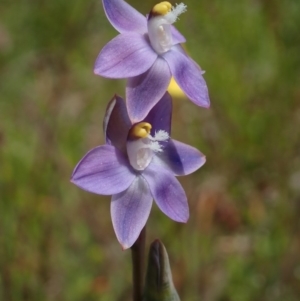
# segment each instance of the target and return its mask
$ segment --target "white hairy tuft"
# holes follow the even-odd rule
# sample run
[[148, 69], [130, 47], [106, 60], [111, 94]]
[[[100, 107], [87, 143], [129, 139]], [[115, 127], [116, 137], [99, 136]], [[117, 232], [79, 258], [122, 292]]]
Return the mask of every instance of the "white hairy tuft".
[[169, 135], [166, 131], [162, 130], [159, 130], [157, 133], [156, 131], [154, 137], [150, 136], [152, 137], [148, 137], [152, 140], [155, 141], [165, 141], [169, 139]]
[[187, 11], [187, 6], [183, 3], [179, 3], [181, 4], [176, 4], [176, 7], [172, 7], [172, 10], [163, 17], [171, 24], [173, 24], [178, 18], [178, 16]]
[[156, 152], [161, 152], [163, 151], [162, 147], [159, 143], [158, 141], [151, 141], [151, 142], [148, 147], [153, 151]]
[[154, 137], [150, 135], [148, 137], [151, 142], [149, 145], [149, 148], [155, 152], [161, 152], [163, 151], [163, 147], [162, 146], [159, 142], [167, 141], [169, 139], [169, 135], [166, 131], [162, 130], [159, 130], [157, 133], [156, 131]]

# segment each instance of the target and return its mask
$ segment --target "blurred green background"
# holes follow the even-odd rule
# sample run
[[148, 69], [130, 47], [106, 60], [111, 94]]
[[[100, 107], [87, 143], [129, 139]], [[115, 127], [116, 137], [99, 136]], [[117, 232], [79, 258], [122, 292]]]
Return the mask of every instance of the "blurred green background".
[[[180, 17], [176, 25], [187, 38], [186, 46], [190, 55], [204, 68], [212, 104], [209, 110], [196, 107], [186, 99], [174, 99], [173, 127], [172, 134], [174, 138], [197, 147], [207, 156], [207, 164], [194, 174], [180, 179], [188, 195], [191, 214], [190, 220], [185, 225], [172, 222], [154, 206], [148, 223], [147, 247], [155, 237], [163, 241], [169, 252], [175, 284], [183, 301], [300, 301], [300, 34], [300, 0], [279, 1], [255, 0], [185, 0], [189, 11]], [[93, 74], [93, 64], [100, 50], [116, 33], [105, 17], [100, 0], [14, 1], [2, 0], [0, 6], [0, 300], [7, 301], [31, 300], [82, 301], [131, 301], [131, 278], [130, 251], [122, 251], [113, 231], [110, 218], [110, 198], [98, 196], [82, 191], [68, 181], [75, 165], [88, 150], [103, 143], [102, 122], [105, 106], [115, 92], [124, 96], [124, 81], [103, 79]], [[131, 4], [144, 14], [149, 12], [155, 1], [129, 0]]]

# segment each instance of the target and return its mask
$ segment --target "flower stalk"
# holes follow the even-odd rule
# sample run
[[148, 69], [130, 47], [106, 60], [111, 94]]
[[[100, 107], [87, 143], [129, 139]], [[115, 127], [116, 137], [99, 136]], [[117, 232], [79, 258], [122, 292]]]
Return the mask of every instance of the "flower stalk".
[[174, 221], [185, 223], [189, 217], [189, 209], [186, 194], [176, 177], [191, 174], [205, 163], [205, 156], [195, 148], [170, 138], [171, 129], [172, 99], [167, 90], [172, 78], [188, 98], [198, 106], [208, 108], [210, 104], [207, 86], [201, 69], [187, 54], [181, 45], [186, 40], [172, 24], [186, 11], [186, 4], [180, 3], [174, 7], [166, 1], [156, 4], [146, 18], [123, 0], [102, 0], [106, 16], [119, 34], [102, 49], [95, 63], [94, 73], [109, 78], [127, 78], [126, 93], [126, 101], [117, 95], [112, 98], [107, 107], [103, 123], [105, 143], [90, 150], [79, 162], [73, 171], [71, 182], [84, 190], [101, 195], [112, 195], [110, 207], [113, 227], [119, 242], [124, 250], [130, 248], [132, 257], [133, 301], [180, 301], [173, 283], [167, 251], [159, 240], [155, 240], [150, 246], [147, 274], [145, 284], [145, 256], [146, 224], [154, 200], [161, 211]]
[[146, 230], [146, 226], [144, 226], [138, 238], [131, 248], [132, 260], [132, 265], [133, 287], [133, 301], [142, 301], [143, 294], [144, 280], [145, 258], [145, 250]]

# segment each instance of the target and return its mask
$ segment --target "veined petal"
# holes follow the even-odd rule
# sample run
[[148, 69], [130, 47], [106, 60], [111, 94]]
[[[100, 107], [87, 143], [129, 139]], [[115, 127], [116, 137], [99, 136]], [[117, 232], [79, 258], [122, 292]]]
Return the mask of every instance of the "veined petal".
[[108, 19], [115, 29], [121, 33], [131, 32], [135, 32], [143, 34], [147, 32], [147, 22], [145, 16], [144, 16], [126, 2], [122, 0], [102, 0], [103, 4], [104, 10]]
[[104, 145], [95, 148], [88, 152], [76, 166], [72, 175], [71, 182], [72, 182], [79, 187], [87, 191], [98, 194], [109, 195], [119, 193], [127, 189], [133, 181], [136, 176], [129, 164], [127, 158], [116, 148], [110, 145]]
[[149, 186], [152, 195], [157, 204], [161, 211], [165, 213], [169, 217], [174, 220], [180, 222], [186, 222], [189, 217], [189, 210], [186, 196], [184, 191], [181, 185], [171, 172], [170, 172], [163, 167], [151, 164], [144, 170], [143, 174]]
[[210, 106], [210, 102], [208, 93], [208, 89], [205, 81], [202, 75], [202, 72], [199, 66], [191, 59], [187, 56], [179, 49], [179, 45], [171, 47], [173, 48], [170, 51], [163, 54], [164, 60], [165, 58], [168, 63], [171, 71], [177, 83], [180, 87], [185, 93], [196, 105], [208, 108]]
[[104, 119], [103, 125], [106, 143], [114, 146], [123, 151], [126, 151], [126, 147], [128, 132], [132, 125], [128, 115], [126, 106], [125, 102], [122, 98], [117, 95], [116, 94], [109, 103], [107, 107], [106, 112]]
[[153, 64], [157, 57], [157, 54], [153, 50], [144, 36], [137, 33], [127, 33], [125, 34], [120, 34], [105, 45], [96, 60], [94, 69], [94, 73], [98, 75], [110, 78], [126, 78], [139, 75], [147, 71]]
[[145, 225], [149, 216], [151, 210], [152, 202], [152, 197], [148, 187], [147, 182], [143, 178], [139, 176], [134, 181], [131, 185], [127, 190], [112, 197], [111, 208], [111, 214], [113, 226], [118, 240], [121, 244], [124, 250], [131, 247], [137, 239], [142, 229]]
[[181, 43], [185, 43], [186, 41], [185, 37], [177, 30], [175, 26], [171, 25], [171, 30], [172, 34], [173, 44], [174, 45]]
[[126, 96], [128, 113], [130, 118], [133, 123], [138, 122], [144, 119], [152, 108], [162, 97], [166, 91], [170, 81], [171, 77], [171, 73], [167, 63], [162, 59], [158, 57], [152, 67], [145, 73], [135, 77], [128, 79], [126, 90]]
[[151, 165], [156, 165], [164, 167], [169, 170], [173, 172], [175, 176], [187, 175], [194, 172], [202, 166], [206, 162], [206, 158], [200, 151], [193, 147], [175, 140], [171, 139], [165, 146], [162, 152], [155, 155], [152, 160]]
[[160, 131], [158, 130], [163, 130], [167, 132], [170, 136], [171, 127], [172, 107], [172, 99], [169, 93], [167, 92], [166, 92], [156, 105], [152, 108], [147, 116], [144, 120], [144, 121], [149, 123], [152, 125], [151, 134], [153, 136], [156, 134], [154, 133]]

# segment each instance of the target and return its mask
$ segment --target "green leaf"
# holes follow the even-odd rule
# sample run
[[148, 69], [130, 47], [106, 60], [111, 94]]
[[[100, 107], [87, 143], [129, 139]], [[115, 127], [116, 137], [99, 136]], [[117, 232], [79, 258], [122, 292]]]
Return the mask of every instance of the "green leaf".
[[160, 240], [156, 240], [151, 244], [149, 253], [148, 266], [144, 291], [144, 296], [143, 301], [181, 301], [174, 286], [170, 267], [168, 255], [166, 249]]

